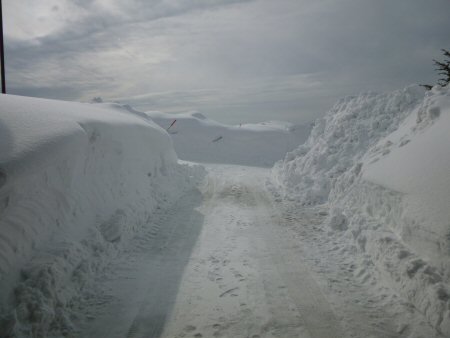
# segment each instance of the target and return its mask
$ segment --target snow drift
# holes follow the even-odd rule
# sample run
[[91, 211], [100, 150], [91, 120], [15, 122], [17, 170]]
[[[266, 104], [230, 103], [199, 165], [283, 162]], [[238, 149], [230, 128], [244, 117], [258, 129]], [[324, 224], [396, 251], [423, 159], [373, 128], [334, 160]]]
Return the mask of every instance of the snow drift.
[[193, 185], [192, 175], [201, 174], [197, 169], [179, 164], [169, 135], [150, 120], [119, 106], [84, 104], [2, 95], [0, 101], [0, 301], [3, 316], [0, 321], [0, 336], [47, 337], [70, 333], [72, 329], [71, 320], [75, 312], [74, 303], [92, 273], [112, 250], [116, 250], [146, 223], [154, 210], [167, 204]]
[[450, 167], [450, 88], [436, 87], [426, 93], [416, 85], [387, 94], [366, 94], [340, 100], [324, 118], [318, 120], [306, 143], [287, 155], [285, 159], [277, 163], [273, 170], [274, 181], [281, 188], [283, 196], [304, 205], [328, 204], [331, 210], [327, 223], [330, 236], [339, 237], [346, 246], [341, 252], [348, 255], [359, 251], [360, 256], [358, 274], [366, 274], [369, 265], [375, 265], [381, 274], [378, 282], [393, 289], [423, 314], [431, 325], [446, 336], [450, 334], [450, 239], [449, 235]]
[[274, 170], [274, 176], [284, 194], [303, 204], [311, 204], [324, 203], [337, 186], [346, 187], [348, 182], [339, 184], [349, 176], [343, 174], [352, 169], [356, 175], [362, 169], [358, 161], [379, 139], [395, 130], [399, 124], [419, 102], [423, 95], [423, 91], [417, 87], [409, 87], [403, 90], [381, 95], [369, 93], [354, 97], [347, 97], [339, 101], [324, 117], [317, 120], [308, 140], [294, 151], [287, 154], [284, 161], [277, 163]]
[[277, 161], [283, 158], [286, 153], [292, 150], [307, 139], [311, 126], [295, 125], [285, 122], [271, 121], [258, 124], [245, 124], [238, 126], [225, 125], [208, 119], [200, 113], [170, 114], [155, 112], [148, 112], [147, 115], [160, 126], [168, 130], [172, 137], [177, 154], [181, 159], [191, 161], [213, 163], [221, 163], [271, 167]]

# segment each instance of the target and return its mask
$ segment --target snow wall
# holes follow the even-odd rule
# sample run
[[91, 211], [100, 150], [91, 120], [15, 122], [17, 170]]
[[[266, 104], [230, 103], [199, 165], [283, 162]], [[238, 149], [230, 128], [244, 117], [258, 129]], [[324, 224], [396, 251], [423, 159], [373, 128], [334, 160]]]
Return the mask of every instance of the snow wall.
[[169, 133], [172, 137], [177, 154], [183, 160], [199, 162], [235, 164], [255, 166], [272, 167], [275, 162], [283, 158], [287, 152], [294, 149], [306, 140], [311, 130], [311, 126], [293, 124], [285, 122], [272, 121], [255, 124], [243, 124], [239, 126], [225, 125], [209, 119], [199, 113], [171, 114], [156, 112], [146, 112], [148, 116], [159, 125], [165, 129], [169, 129]]
[[117, 105], [98, 105], [64, 102], [7, 95], [1, 95], [0, 101], [0, 309], [4, 316], [0, 318], [0, 336], [31, 337], [52, 337], [52, 332], [70, 334], [73, 303], [94, 270], [100, 268], [102, 260], [116, 251], [141, 227], [145, 226], [154, 210], [168, 204], [193, 186], [195, 179], [202, 175], [200, 168], [179, 164], [169, 135], [152, 121]]
[[341, 254], [360, 254], [358, 274], [364, 274], [367, 267], [373, 264], [380, 273], [380, 283], [394, 290], [424, 315], [430, 324], [446, 336], [450, 335], [450, 99], [450, 88], [435, 87], [428, 93], [418, 86], [410, 87], [387, 94], [366, 94], [341, 100], [322, 118], [317, 121], [306, 143], [290, 153], [273, 167], [273, 178], [285, 197], [302, 205], [328, 204], [331, 211], [325, 225], [329, 236], [338, 236], [347, 243]]

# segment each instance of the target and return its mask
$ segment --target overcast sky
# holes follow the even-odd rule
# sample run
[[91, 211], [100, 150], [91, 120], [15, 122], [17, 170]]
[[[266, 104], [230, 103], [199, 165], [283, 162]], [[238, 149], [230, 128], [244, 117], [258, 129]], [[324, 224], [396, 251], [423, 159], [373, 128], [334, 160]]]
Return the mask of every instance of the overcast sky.
[[170, 112], [197, 110], [209, 117], [228, 123], [252, 122], [274, 119], [296, 122], [308, 122], [325, 113], [339, 97], [369, 90], [383, 92], [414, 83], [435, 83], [437, 79], [431, 59], [441, 59], [441, 48], [450, 49], [450, 0], [442, 0], [3, 0], [6, 50], [7, 90], [12, 94], [83, 101], [99, 96], [106, 100], [129, 103], [139, 110], [158, 110]]

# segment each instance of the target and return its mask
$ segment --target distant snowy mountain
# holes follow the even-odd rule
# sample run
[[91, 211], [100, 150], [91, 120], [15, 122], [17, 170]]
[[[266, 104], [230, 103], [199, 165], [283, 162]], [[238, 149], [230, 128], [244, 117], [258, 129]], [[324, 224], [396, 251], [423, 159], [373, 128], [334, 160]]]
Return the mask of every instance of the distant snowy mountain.
[[197, 112], [181, 114], [170, 114], [158, 112], [146, 112], [148, 116], [161, 127], [167, 130], [172, 137], [176, 151], [180, 159], [199, 162], [236, 164], [271, 167], [275, 162], [283, 158], [285, 154], [304, 142], [308, 137], [311, 127], [302, 125], [296, 125], [286, 122], [272, 121], [255, 124], [244, 124], [235, 126], [225, 125], [209, 119]]

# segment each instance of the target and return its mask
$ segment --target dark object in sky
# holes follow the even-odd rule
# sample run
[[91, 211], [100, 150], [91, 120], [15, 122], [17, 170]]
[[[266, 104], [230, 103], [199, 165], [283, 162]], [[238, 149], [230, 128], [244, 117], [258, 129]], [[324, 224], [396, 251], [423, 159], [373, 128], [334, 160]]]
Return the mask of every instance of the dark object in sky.
[[222, 139], [223, 137], [224, 136], [220, 136], [215, 139], [211, 141], [213, 142], [216, 142]]
[[3, 28], [3, 23], [2, 4], [2, 0], [0, 0], [0, 52], [1, 54], [0, 59], [1, 75], [2, 93], [6, 95], [6, 88], [5, 69], [5, 64], [4, 49]]

